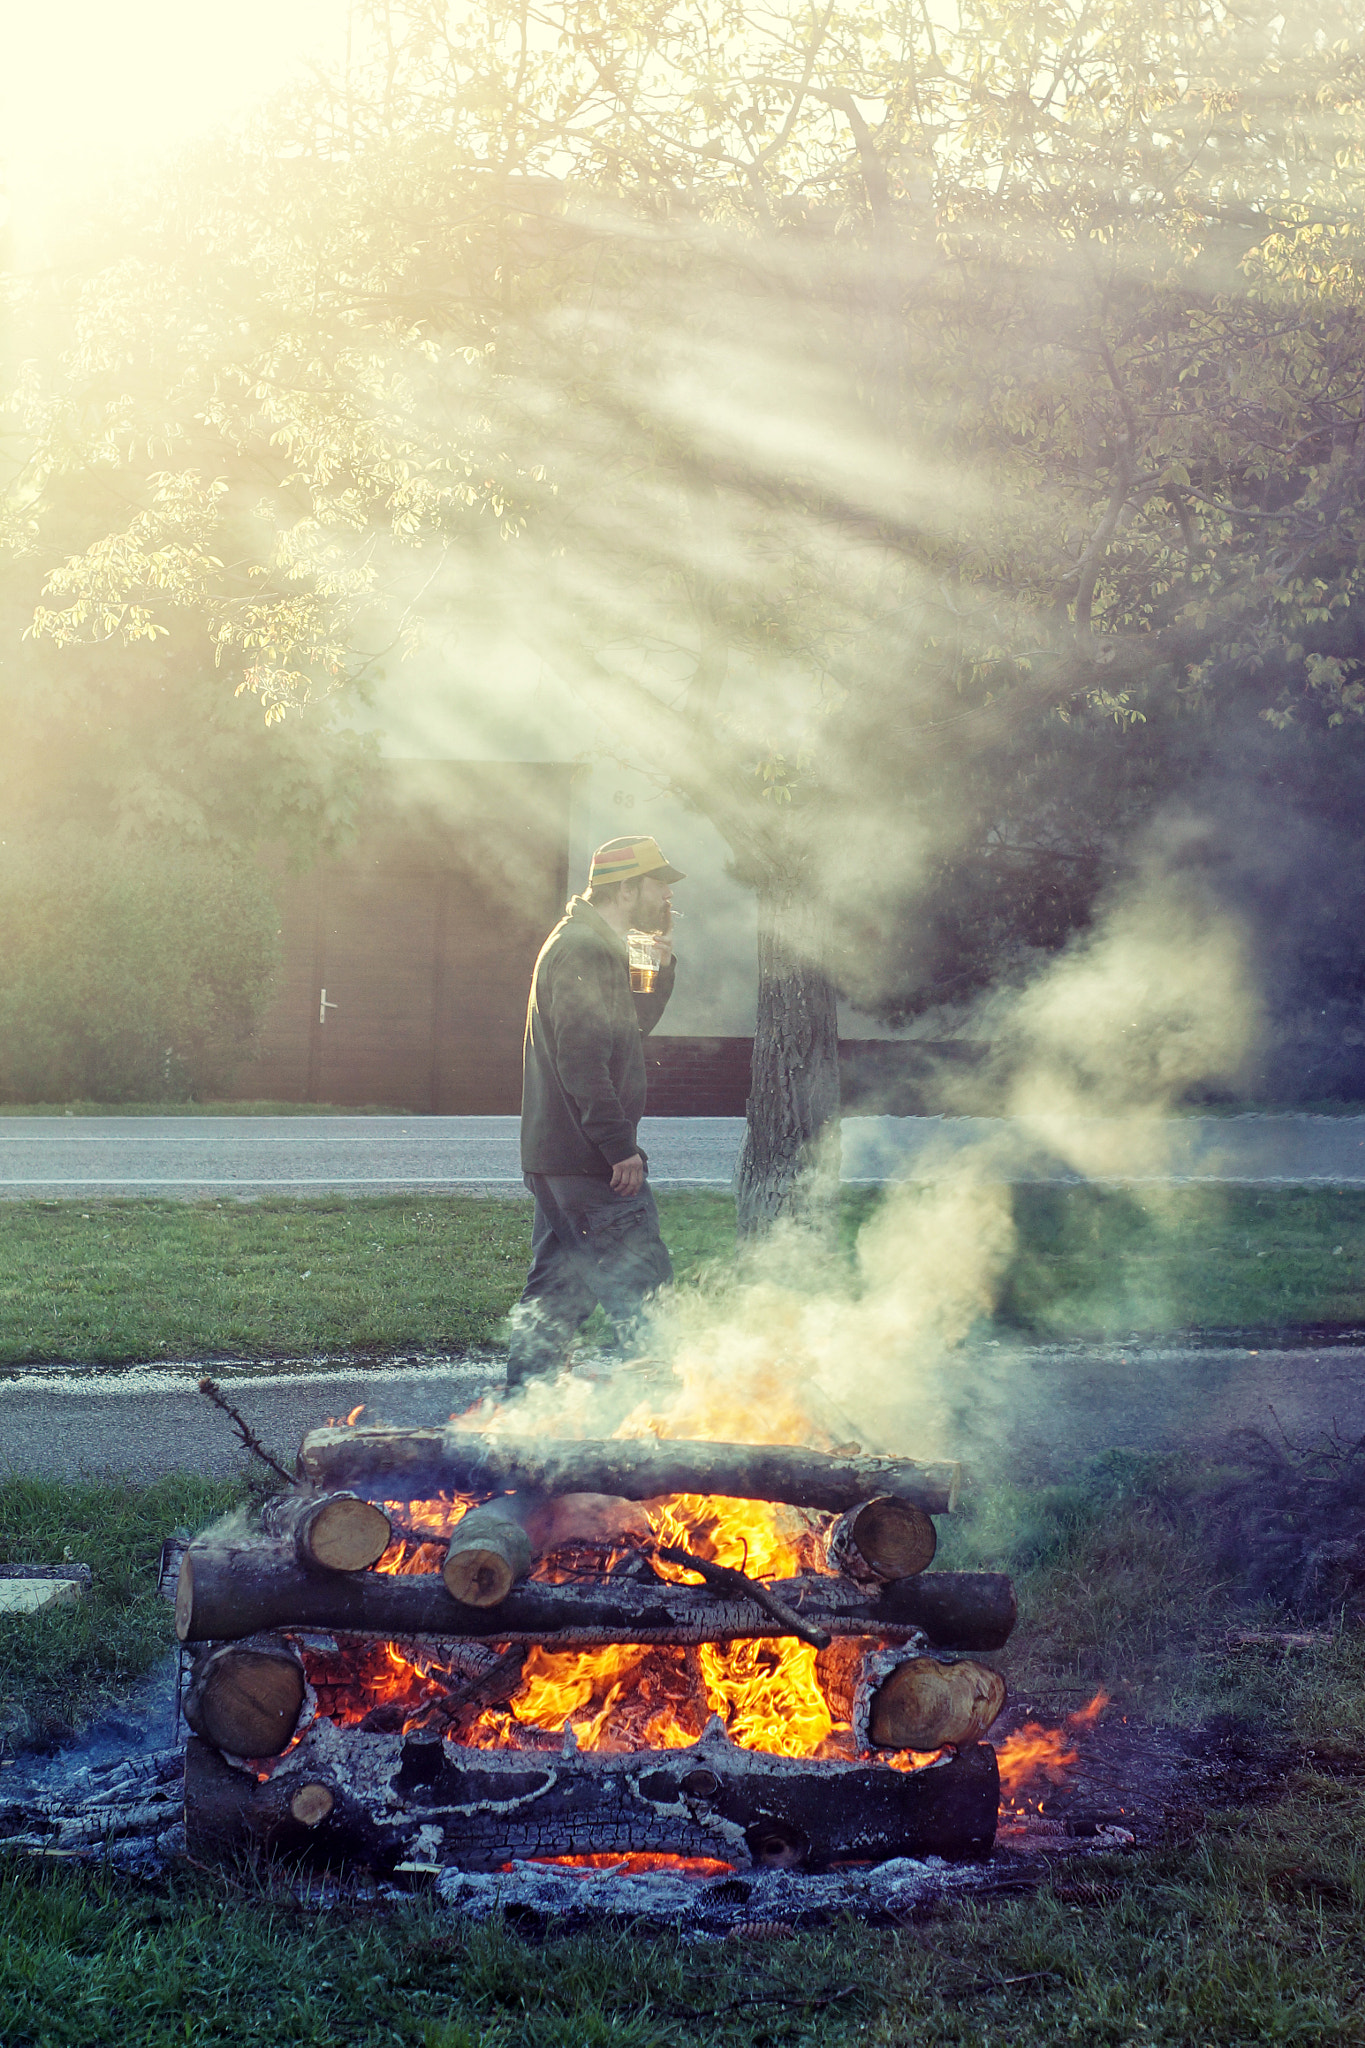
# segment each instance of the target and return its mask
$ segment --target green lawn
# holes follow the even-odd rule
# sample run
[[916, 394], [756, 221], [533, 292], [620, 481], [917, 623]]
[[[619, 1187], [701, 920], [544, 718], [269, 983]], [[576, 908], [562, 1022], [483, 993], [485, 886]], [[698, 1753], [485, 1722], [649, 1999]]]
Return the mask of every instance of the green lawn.
[[[227, 1877], [192, 1869], [156, 1882], [132, 1882], [103, 1870], [0, 1859], [0, 2039], [7, 2048], [148, 2048], [220, 2043], [242, 2048], [657, 2048], [957, 2044], [962, 2048], [1040, 2048], [1049, 2043], [1304, 2044], [1365, 2040], [1365, 1957], [1359, 1936], [1365, 1889], [1365, 1641], [1348, 1629], [1294, 1660], [1228, 1655], [1221, 1646], [1228, 1618], [1246, 1605], [1209, 1542], [1219, 1474], [1110, 1459], [1068, 1488], [993, 1494], [947, 1527], [944, 1560], [1013, 1568], [1021, 1596], [1021, 1625], [1003, 1660], [1015, 1689], [1068, 1706], [1097, 1680], [1116, 1690], [1114, 1709], [1178, 1723], [1220, 1722], [1289, 1754], [1278, 1798], [1173, 1823], [1162, 1840], [1138, 1854], [1060, 1862], [1037, 1892], [947, 1905], [896, 1931], [847, 1924], [803, 1935], [697, 1944], [623, 1931], [525, 1938], [504, 1924], [473, 1929], [423, 1901], [379, 1907], [358, 1894], [326, 1910], [311, 1909], [265, 1872]], [[0, 1481], [2, 1544], [55, 1558], [67, 1547], [97, 1563], [91, 1609], [0, 1625], [8, 1703], [39, 1723], [83, 1656], [89, 1700], [96, 1705], [115, 1671], [126, 1681], [170, 1640], [170, 1614], [151, 1589], [160, 1532], [175, 1519], [198, 1523], [223, 1505], [227, 1491], [184, 1480], [138, 1491]], [[1076, 1595], [1116, 1569], [1125, 1566], [1110, 1602]]]
[[[0, 1204], [0, 1365], [70, 1360], [104, 1364], [182, 1357], [304, 1358], [339, 1353], [465, 1352], [502, 1342], [504, 1316], [523, 1285], [532, 1213], [528, 1201], [452, 1196], [333, 1198], [240, 1202], [104, 1201]], [[1019, 1188], [1014, 1194], [1017, 1251], [1001, 1288], [997, 1317], [1002, 1330], [1042, 1337], [1365, 1323], [1365, 1191], [1197, 1189], [1122, 1191]], [[728, 1195], [692, 1192], [660, 1196], [664, 1230], [684, 1285], [702, 1267], [734, 1263], [734, 1209]], [[880, 1198], [875, 1190], [846, 1192], [842, 1220], [845, 1250]]]

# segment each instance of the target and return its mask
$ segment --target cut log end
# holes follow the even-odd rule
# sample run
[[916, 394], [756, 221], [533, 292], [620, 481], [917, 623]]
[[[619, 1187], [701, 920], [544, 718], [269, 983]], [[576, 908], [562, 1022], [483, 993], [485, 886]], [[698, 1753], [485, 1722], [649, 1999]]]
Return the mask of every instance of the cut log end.
[[375, 1565], [391, 1542], [391, 1527], [387, 1515], [376, 1504], [343, 1494], [324, 1501], [307, 1518], [306, 1531], [299, 1532], [306, 1559], [325, 1569], [347, 1572], [365, 1570]]
[[328, 1818], [335, 1806], [335, 1796], [331, 1788], [322, 1783], [308, 1782], [298, 1788], [291, 1797], [289, 1807], [292, 1817], [307, 1829], [315, 1828]]
[[177, 1580], [175, 1603], [175, 1625], [177, 1637], [182, 1643], [189, 1639], [193, 1625], [195, 1608], [194, 1567], [192, 1555], [188, 1550], [182, 1560]]
[[487, 1608], [500, 1604], [530, 1568], [533, 1552], [530, 1538], [521, 1523], [505, 1515], [475, 1509], [463, 1518], [454, 1531], [442, 1570], [442, 1578], [451, 1597], [468, 1607]]
[[868, 1727], [870, 1741], [878, 1747], [930, 1751], [949, 1744], [960, 1746], [978, 1743], [1003, 1709], [1007, 1692], [1003, 1677], [992, 1669], [967, 1659], [949, 1663], [922, 1656], [904, 1661], [884, 1680], [871, 1700]]
[[897, 1498], [883, 1496], [858, 1506], [840, 1518], [829, 1538], [829, 1561], [856, 1578], [872, 1579], [885, 1583], [922, 1573], [936, 1554], [937, 1534], [933, 1520], [922, 1508]]
[[260, 1757], [282, 1754], [292, 1740], [304, 1702], [307, 1681], [298, 1657], [281, 1642], [221, 1644], [196, 1660], [183, 1706], [190, 1728], [216, 1747], [239, 1756]]

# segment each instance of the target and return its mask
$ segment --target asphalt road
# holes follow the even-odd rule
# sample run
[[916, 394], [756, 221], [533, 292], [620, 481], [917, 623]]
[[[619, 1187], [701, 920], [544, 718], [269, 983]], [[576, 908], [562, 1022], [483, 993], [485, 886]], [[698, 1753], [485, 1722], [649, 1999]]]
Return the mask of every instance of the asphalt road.
[[[224, 1117], [0, 1117], [0, 1196], [22, 1199], [105, 1196], [200, 1197], [439, 1191], [514, 1195], [522, 1192], [516, 1117]], [[1079, 1119], [1041, 1132], [1003, 1119], [866, 1117], [844, 1119], [844, 1180], [854, 1183], [934, 1179], [972, 1159], [991, 1179], [1071, 1183], [1083, 1178], [1167, 1182], [1218, 1180], [1248, 1184], [1365, 1184], [1365, 1118], [1254, 1115], [1231, 1118]], [[739, 1118], [645, 1119], [640, 1128], [656, 1188], [728, 1187], [744, 1126]]]
[[[922, 1456], [959, 1455], [982, 1471], [1006, 1471], [1038, 1478], [1061, 1478], [1115, 1445], [1146, 1453], [1218, 1443], [1244, 1427], [1309, 1442], [1334, 1429], [1351, 1439], [1365, 1434], [1365, 1346], [1345, 1345], [1281, 1350], [1143, 1345], [1027, 1348], [1001, 1344], [965, 1348], [953, 1362], [951, 1439], [896, 1446]], [[35, 1367], [0, 1380], [0, 1472], [27, 1472], [68, 1479], [88, 1473], [118, 1474], [141, 1482], [176, 1470], [228, 1476], [246, 1462], [227, 1419], [196, 1390], [202, 1366], [182, 1364], [104, 1373]], [[215, 1376], [280, 1463], [289, 1467], [304, 1432], [365, 1404], [367, 1420], [436, 1425], [503, 1383], [501, 1361], [429, 1361], [278, 1372], [212, 1367]]]

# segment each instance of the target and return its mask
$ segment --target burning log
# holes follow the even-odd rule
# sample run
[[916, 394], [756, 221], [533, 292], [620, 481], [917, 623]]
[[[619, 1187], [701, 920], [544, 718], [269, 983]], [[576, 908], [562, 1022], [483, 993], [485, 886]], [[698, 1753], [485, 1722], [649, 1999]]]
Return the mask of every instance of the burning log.
[[994, 1839], [1000, 1782], [994, 1752], [982, 1744], [914, 1773], [867, 1765], [796, 1760], [737, 1749], [711, 1732], [690, 1749], [583, 1755], [566, 1744], [557, 1756], [469, 1750], [424, 1737], [358, 1736], [317, 1721], [265, 1783], [225, 1763], [207, 1744], [191, 1738], [186, 1758], [186, 1834], [191, 1855], [220, 1859], [263, 1851], [384, 1872], [404, 1863], [495, 1871], [515, 1858], [649, 1851], [722, 1859], [740, 1867], [821, 1869], [851, 1857], [875, 1861], [897, 1856], [986, 1856]]
[[259, 1637], [251, 1640], [218, 1644], [196, 1658], [182, 1707], [190, 1729], [218, 1748], [247, 1758], [281, 1754], [293, 1737], [305, 1699], [306, 1682], [302, 1661], [294, 1650], [277, 1638]]
[[268, 1535], [292, 1541], [298, 1562], [302, 1567], [347, 1572], [363, 1570], [376, 1564], [393, 1537], [389, 1518], [381, 1508], [351, 1492], [322, 1494], [300, 1492], [275, 1496], [262, 1509], [262, 1527]]
[[621, 1498], [585, 1493], [546, 1498], [539, 1493], [521, 1492], [500, 1496], [464, 1515], [454, 1529], [441, 1573], [453, 1598], [467, 1605], [483, 1607], [500, 1604], [515, 1583], [530, 1570], [533, 1560], [567, 1544], [616, 1544], [628, 1535], [649, 1538], [650, 1520], [636, 1504]]
[[442, 1568], [442, 1579], [453, 1601], [481, 1609], [496, 1606], [504, 1600], [514, 1584], [530, 1570], [533, 1558], [532, 1541], [521, 1521], [510, 1510], [511, 1496], [507, 1507], [499, 1500], [469, 1511], [455, 1527]]
[[924, 1571], [933, 1560], [938, 1542], [934, 1523], [922, 1507], [894, 1497], [882, 1497], [856, 1505], [840, 1517], [827, 1538], [827, 1557], [831, 1568], [860, 1580], [888, 1582]]
[[867, 1719], [869, 1743], [877, 1747], [931, 1751], [946, 1744], [959, 1745], [978, 1743], [1004, 1708], [1006, 1683], [997, 1671], [969, 1660], [946, 1663], [927, 1657], [915, 1657], [896, 1666], [871, 1695]]
[[725, 1496], [841, 1511], [889, 1494], [931, 1513], [950, 1512], [956, 1503], [961, 1467], [951, 1462], [932, 1464], [870, 1456], [828, 1455], [796, 1446], [735, 1444], [652, 1438], [588, 1441], [503, 1438], [449, 1426], [442, 1428], [325, 1427], [306, 1434], [297, 1459], [300, 1477], [319, 1489], [351, 1488], [388, 1499], [425, 1497], [443, 1490], [489, 1494], [512, 1487], [551, 1495], [586, 1492], [640, 1500], [681, 1493]]
[[1004, 1707], [1007, 1686], [999, 1673], [970, 1659], [910, 1655], [845, 1639], [836, 1642], [816, 1660], [817, 1679], [836, 1720], [849, 1722], [856, 1747], [928, 1752], [947, 1745], [960, 1746], [979, 1743]]
[[[750, 1599], [718, 1597], [708, 1590], [608, 1575], [591, 1585], [517, 1585], [496, 1607], [482, 1608], [454, 1600], [440, 1574], [320, 1574], [305, 1572], [285, 1544], [220, 1537], [193, 1543], [182, 1562], [176, 1597], [176, 1629], [181, 1642], [235, 1640], [280, 1627], [336, 1629], [392, 1638], [415, 1635], [488, 1638], [566, 1648], [611, 1643], [698, 1643], [790, 1634], [789, 1625]], [[768, 1591], [816, 1631], [904, 1641], [919, 1631], [940, 1647], [987, 1650], [1001, 1648], [1013, 1628], [1016, 1613], [1012, 1584], [1005, 1575], [985, 1573], [927, 1573], [897, 1581], [874, 1592], [815, 1573], [768, 1583]]]

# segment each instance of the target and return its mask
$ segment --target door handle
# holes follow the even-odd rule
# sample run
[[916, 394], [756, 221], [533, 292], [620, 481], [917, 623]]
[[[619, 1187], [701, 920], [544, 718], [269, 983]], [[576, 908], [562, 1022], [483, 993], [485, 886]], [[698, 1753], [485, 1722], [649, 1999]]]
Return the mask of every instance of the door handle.
[[336, 1002], [328, 1000], [325, 986], [320, 991], [319, 1024], [324, 1026], [326, 1019], [326, 1011], [339, 1006]]

